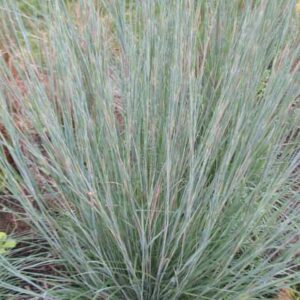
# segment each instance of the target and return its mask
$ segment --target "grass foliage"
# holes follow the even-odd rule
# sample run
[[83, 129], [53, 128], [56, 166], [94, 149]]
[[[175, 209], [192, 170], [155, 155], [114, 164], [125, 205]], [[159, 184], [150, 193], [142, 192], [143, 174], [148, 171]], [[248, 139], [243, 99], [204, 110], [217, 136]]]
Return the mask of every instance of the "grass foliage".
[[[27, 91], [24, 96], [12, 85], [4, 84], [0, 94], [0, 117], [11, 139], [0, 142], [10, 151], [18, 171], [1, 155], [0, 166], [6, 173], [6, 185], [11, 197], [23, 210], [17, 217], [26, 220], [33, 230], [19, 238], [19, 247], [0, 259], [0, 298], [25, 296], [29, 299], [128, 299], [166, 299], [267, 299], [284, 287], [300, 283], [298, 234], [300, 230], [299, 177], [294, 171], [299, 161], [299, 142], [291, 137], [300, 121], [291, 106], [299, 94], [299, 72], [293, 65], [299, 54], [299, 36], [294, 27], [295, 2], [286, 0], [266, 1], [217, 0], [205, 1], [159, 1], [81, 1], [73, 11], [63, 1], [53, 0], [43, 6], [39, 16], [29, 16], [19, 12], [15, 1], [5, 1], [0, 7], [3, 40], [9, 41], [10, 52], [21, 61], [16, 67]], [[23, 120], [29, 120], [28, 130], [21, 130], [16, 124], [9, 99], [19, 99]], [[0, 83], [12, 78], [5, 62], [1, 61]], [[28, 27], [29, 22], [39, 28], [38, 35]], [[35, 39], [35, 55], [31, 55], [31, 39]]]

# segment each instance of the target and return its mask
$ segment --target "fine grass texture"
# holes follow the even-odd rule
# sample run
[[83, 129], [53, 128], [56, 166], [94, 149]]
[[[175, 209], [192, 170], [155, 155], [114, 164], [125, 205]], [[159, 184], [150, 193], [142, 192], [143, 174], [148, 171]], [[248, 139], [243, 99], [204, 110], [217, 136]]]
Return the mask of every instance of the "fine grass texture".
[[[299, 173], [295, 171], [299, 163], [299, 116], [294, 104], [300, 92], [297, 60], [300, 54], [295, 12], [296, 2], [283, 0], [269, 1], [214, 0], [86, 1], [71, 3], [55, 0], [40, 6], [38, 14], [28, 15], [19, 10], [16, 1], [0, 3], [1, 39], [15, 61], [16, 78], [2, 58], [1, 65], [0, 119], [10, 139], [2, 135], [1, 144], [12, 155], [13, 165], [2, 152], [0, 159], [0, 167], [5, 174], [5, 183], [12, 202], [22, 209], [14, 216], [28, 223], [32, 230], [16, 234], [18, 247], [0, 258], [0, 299], [73, 299], [150, 300], [222, 299], [237, 300], [274, 298], [282, 288], [294, 287], [300, 283], [299, 267], [300, 225]], [[22, 92], [17, 87], [20, 80], [25, 87]], [[14, 109], [12, 102], [18, 102], [18, 110]]]

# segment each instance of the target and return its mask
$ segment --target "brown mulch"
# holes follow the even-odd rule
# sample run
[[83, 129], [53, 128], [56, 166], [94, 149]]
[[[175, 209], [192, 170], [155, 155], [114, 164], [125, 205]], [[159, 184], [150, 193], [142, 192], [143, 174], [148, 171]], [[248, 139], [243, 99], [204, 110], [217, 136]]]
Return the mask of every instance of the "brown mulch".
[[13, 199], [13, 198], [7, 195], [5, 195], [5, 191], [0, 197], [0, 231], [3, 231], [10, 234], [11, 233], [20, 233], [29, 232], [30, 228], [30, 226], [24, 221], [19, 218], [18, 215], [21, 216], [24, 212], [22, 208], [18, 205], [16, 203]]

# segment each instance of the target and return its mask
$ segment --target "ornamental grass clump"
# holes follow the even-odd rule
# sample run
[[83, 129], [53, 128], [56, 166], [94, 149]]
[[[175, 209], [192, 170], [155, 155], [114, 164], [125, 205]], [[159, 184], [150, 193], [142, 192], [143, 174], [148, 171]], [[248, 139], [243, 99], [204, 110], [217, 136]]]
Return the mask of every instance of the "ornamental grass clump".
[[[239, 0], [185, 1], [80, 1], [66, 5], [62, 0], [44, 2], [37, 15], [30, 16], [18, 11], [14, 0], [1, 3], [1, 34], [14, 60], [18, 79], [25, 87], [22, 93], [5, 62], [1, 61], [0, 82], [4, 82], [0, 94], [1, 120], [10, 138], [0, 141], [14, 161], [13, 166], [2, 154], [0, 168], [6, 173], [6, 185], [11, 201], [22, 208], [15, 216], [31, 225], [15, 253], [0, 260], [0, 294], [2, 298], [10, 296], [46, 299], [180, 300], [191, 299], [272, 299], [283, 289], [300, 284], [299, 265], [300, 200], [299, 195], [299, 114], [294, 104], [299, 94], [299, 38], [294, 1], [243, 1]], [[10, 107], [13, 100], [20, 106], [17, 113]], [[20, 126], [20, 119], [26, 121], [26, 126]]]

